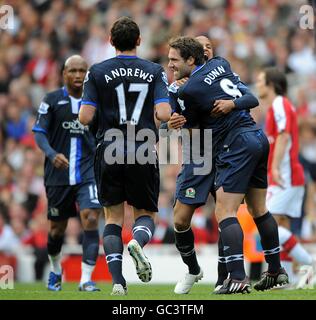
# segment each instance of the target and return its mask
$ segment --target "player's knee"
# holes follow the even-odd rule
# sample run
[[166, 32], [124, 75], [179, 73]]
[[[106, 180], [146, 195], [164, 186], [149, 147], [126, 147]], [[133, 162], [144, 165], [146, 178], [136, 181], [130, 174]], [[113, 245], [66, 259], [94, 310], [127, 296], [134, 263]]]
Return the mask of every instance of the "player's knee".
[[266, 213], [268, 211], [265, 205], [257, 205], [247, 204], [247, 209], [250, 215], [255, 218], [259, 217]]
[[82, 220], [83, 228], [86, 229], [93, 229], [97, 228], [98, 224], [98, 212], [95, 210], [84, 210], [81, 215], [82, 216]]
[[63, 237], [65, 232], [65, 229], [63, 225], [55, 225], [53, 226], [52, 226], [49, 233], [52, 238], [55, 239]]
[[175, 221], [174, 222], [174, 226], [175, 230], [180, 231], [184, 231], [188, 229], [189, 229], [190, 225], [190, 221], [186, 219], [179, 219]]

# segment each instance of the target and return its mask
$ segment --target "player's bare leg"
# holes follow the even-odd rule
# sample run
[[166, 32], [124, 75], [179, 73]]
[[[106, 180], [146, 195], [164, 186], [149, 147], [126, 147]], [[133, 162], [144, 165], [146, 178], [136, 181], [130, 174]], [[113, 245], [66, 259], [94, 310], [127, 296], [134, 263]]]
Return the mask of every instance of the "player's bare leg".
[[105, 255], [109, 270], [112, 276], [113, 287], [112, 291], [112, 295], [126, 295], [127, 293], [126, 281], [123, 276], [122, 271], [122, 263], [123, 245], [121, 233], [124, 220], [124, 203], [120, 203], [120, 204], [107, 207], [104, 209], [106, 222], [103, 235], [103, 243]]
[[244, 194], [238, 193], [231, 193], [225, 192], [221, 186], [216, 193], [216, 205], [215, 212], [219, 227], [223, 244], [223, 249], [227, 270], [229, 273], [229, 277], [224, 282], [221, 288], [213, 293], [220, 294], [245, 293], [250, 293], [250, 283], [248, 277], [246, 277], [244, 266], [243, 249], [243, 232], [237, 218], [237, 210], [244, 197]]
[[94, 209], [83, 209], [80, 213], [81, 220], [84, 232], [83, 245], [83, 254], [81, 268], [82, 270], [80, 283], [79, 288], [80, 291], [87, 291], [91, 292], [96, 291], [101, 291], [97, 288], [95, 283], [91, 281], [92, 273], [95, 267], [98, 256], [99, 248], [99, 241], [98, 222], [99, 218], [100, 210]]
[[61, 248], [63, 243], [65, 230], [66, 230], [68, 222], [68, 218], [67, 220], [55, 221], [50, 220], [49, 227], [48, 241], [47, 245], [49, 262], [50, 262], [50, 268], [51, 270], [49, 276], [47, 289], [53, 291], [60, 291], [61, 289], [62, 274], [61, 259], [62, 258], [61, 253]]
[[149, 282], [152, 277], [152, 270], [150, 262], [146, 256], [143, 251], [144, 246], [150, 241], [153, 235], [155, 229], [154, 218], [156, 213], [141, 209], [133, 208], [135, 222], [133, 226], [133, 239], [128, 243], [127, 247], [135, 265], [137, 274], [139, 278], [142, 282]]
[[195, 210], [195, 206], [185, 204], [177, 200], [174, 209], [174, 230], [175, 240], [176, 246], [180, 254], [183, 261], [188, 267], [188, 271], [182, 279], [178, 281], [175, 287], [174, 292], [177, 294], [188, 294], [195, 282], [197, 282], [203, 278], [203, 272], [198, 263], [194, 247], [194, 236], [193, 232], [191, 228], [191, 221]]
[[249, 212], [253, 217], [259, 232], [262, 246], [266, 261], [268, 264], [268, 270], [262, 274], [262, 278], [253, 286], [257, 290], [265, 290], [288, 283], [288, 276], [284, 269], [281, 267], [280, 260], [280, 247], [277, 223], [266, 207], [266, 189], [250, 188], [245, 198]]

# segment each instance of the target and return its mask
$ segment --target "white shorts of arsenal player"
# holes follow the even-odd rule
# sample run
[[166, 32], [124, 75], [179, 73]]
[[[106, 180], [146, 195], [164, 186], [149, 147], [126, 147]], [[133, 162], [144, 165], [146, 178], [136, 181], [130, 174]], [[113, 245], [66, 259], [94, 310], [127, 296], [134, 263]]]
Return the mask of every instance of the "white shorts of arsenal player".
[[268, 209], [270, 213], [275, 215], [279, 214], [286, 215], [293, 218], [300, 218], [302, 211], [302, 207], [304, 195], [304, 186], [291, 186], [284, 188], [274, 185], [268, 187], [267, 192], [266, 204]]

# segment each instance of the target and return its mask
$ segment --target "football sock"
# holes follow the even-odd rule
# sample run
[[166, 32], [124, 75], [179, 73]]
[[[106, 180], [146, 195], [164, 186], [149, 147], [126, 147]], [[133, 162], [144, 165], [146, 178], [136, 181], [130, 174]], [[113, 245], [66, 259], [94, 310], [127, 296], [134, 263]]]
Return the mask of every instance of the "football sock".
[[62, 273], [61, 262], [61, 249], [64, 239], [64, 237], [57, 237], [53, 238], [50, 233], [48, 236], [47, 248], [48, 252], [48, 256], [50, 264], [50, 270], [56, 274], [60, 274]]
[[221, 221], [219, 225], [223, 247], [223, 252], [225, 257], [227, 270], [231, 279], [239, 280], [243, 280], [246, 276], [244, 268], [243, 245], [243, 232], [241, 228], [237, 218], [233, 217], [229, 217]]
[[83, 249], [82, 264], [82, 274], [80, 283], [82, 284], [91, 280], [91, 275], [93, 271], [98, 256], [99, 248], [99, 235], [98, 230], [88, 230], [84, 231], [83, 243], [82, 245]]
[[218, 247], [218, 266], [217, 271], [218, 269], [218, 278], [215, 287], [219, 285], [222, 285], [224, 281], [228, 276], [228, 274], [226, 266], [226, 260], [224, 255], [222, 239], [221, 238], [221, 233], [219, 230]]
[[291, 232], [291, 231], [281, 226], [278, 227], [278, 228], [280, 240], [280, 244], [281, 244], [283, 250], [288, 253], [288, 255], [298, 262], [299, 263], [303, 265], [312, 265], [313, 261], [312, 257], [305, 249], [300, 243], [298, 243], [296, 238]]
[[268, 272], [273, 273], [277, 273], [281, 267], [280, 260], [280, 247], [278, 231], [278, 226], [275, 220], [271, 214], [268, 212], [262, 216], [254, 219], [256, 225], [260, 235], [262, 248], [264, 253], [265, 259], [268, 264]]
[[139, 244], [142, 248], [150, 241], [154, 233], [155, 227], [154, 221], [153, 221], [152, 217], [145, 215], [147, 216], [142, 216], [138, 217], [135, 221], [135, 223], [133, 226], [133, 237]]
[[176, 246], [178, 250], [179, 251], [183, 261], [188, 267], [189, 271], [189, 273], [195, 275], [199, 274], [200, 270], [199, 264], [198, 264], [194, 247], [194, 235], [192, 230], [190, 226], [188, 230], [183, 231], [179, 231], [175, 229], [174, 230], [175, 240]]
[[113, 284], [122, 284], [124, 288], [126, 286], [126, 282], [122, 274], [122, 263], [123, 245], [121, 235], [122, 229], [123, 228], [115, 224], [107, 224], [104, 229], [103, 238], [103, 242], [104, 250], [108, 267], [112, 277]]

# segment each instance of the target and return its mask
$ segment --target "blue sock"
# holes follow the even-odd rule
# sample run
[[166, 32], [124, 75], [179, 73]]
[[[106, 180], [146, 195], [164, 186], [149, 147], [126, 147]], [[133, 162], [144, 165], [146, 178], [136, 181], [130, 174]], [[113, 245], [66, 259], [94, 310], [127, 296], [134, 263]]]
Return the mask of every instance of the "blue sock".
[[133, 228], [133, 237], [139, 244], [142, 248], [151, 240], [153, 234], [155, 229], [155, 225], [153, 220], [152, 217], [145, 215], [147, 216], [141, 216], [136, 219]]
[[104, 250], [106, 257], [107, 264], [112, 277], [113, 284], [122, 284], [124, 288], [126, 286], [126, 282], [122, 274], [122, 261], [123, 245], [121, 236], [122, 228], [115, 224], [107, 224], [104, 229], [103, 238], [103, 242]]
[[243, 232], [237, 218], [233, 217], [229, 217], [221, 221], [219, 225], [223, 247], [223, 251], [226, 261], [226, 267], [228, 272], [231, 279], [239, 280], [243, 280], [245, 277], [244, 263], [243, 250]]
[[83, 250], [83, 254], [82, 261], [87, 264], [90, 265], [95, 266], [98, 255], [99, 249], [99, 235], [98, 230], [92, 230], [90, 231], [84, 231], [83, 243], [82, 244]]

